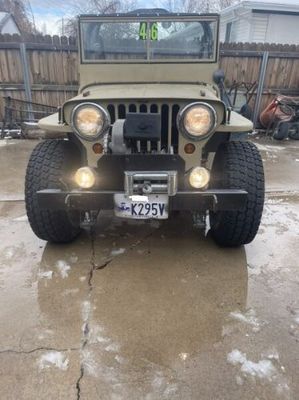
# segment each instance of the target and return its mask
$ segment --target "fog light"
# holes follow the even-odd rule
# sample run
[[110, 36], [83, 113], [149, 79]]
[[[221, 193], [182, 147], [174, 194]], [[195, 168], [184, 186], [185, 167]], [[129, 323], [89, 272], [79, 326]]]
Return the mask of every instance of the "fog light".
[[79, 187], [80, 186], [82, 188], [87, 189], [92, 187], [95, 183], [96, 179], [94, 171], [91, 168], [87, 167], [83, 167], [78, 169], [75, 175], [75, 180]]
[[210, 174], [208, 170], [203, 167], [197, 167], [193, 168], [189, 176], [189, 182], [192, 187], [197, 189], [204, 188], [208, 183], [210, 179]]

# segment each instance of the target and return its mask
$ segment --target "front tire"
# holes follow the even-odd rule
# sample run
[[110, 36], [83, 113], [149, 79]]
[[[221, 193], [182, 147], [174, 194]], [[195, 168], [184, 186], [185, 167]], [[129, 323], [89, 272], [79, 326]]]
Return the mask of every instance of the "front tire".
[[259, 228], [262, 215], [264, 200], [264, 176], [262, 160], [260, 155], [255, 145], [250, 142], [242, 142], [232, 141], [221, 144], [216, 153], [212, 169], [212, 185], [214, 188], [237, 189], [242, 189], [248, 191], [248, 198], [244, 209], [240, 211], [224, 211], [210, 212], [211, 235], [218, 244], [227, 247], [244, 245], [251, 242], [254, 238]]
[[45, 140], [37, 145], [34, 149], [29, 160], [26, 172], [25, 185], [25, 201], [27, 213], [30, 225], [33, 231], [39, 238], [50, 242], [61, 243], [65, 243], [70, 242], [78, 236], [81, 230], [79, 224], [79, 216], [77, 212], [71, 214], [64, 210], [52, 210], [40, 209], [37, 198], [37, 191], [45, 189], [66, 189], [70, 181], [71, 174], [80, 164], [80, 155], [78, 150], [73, 143], [65, 140]]

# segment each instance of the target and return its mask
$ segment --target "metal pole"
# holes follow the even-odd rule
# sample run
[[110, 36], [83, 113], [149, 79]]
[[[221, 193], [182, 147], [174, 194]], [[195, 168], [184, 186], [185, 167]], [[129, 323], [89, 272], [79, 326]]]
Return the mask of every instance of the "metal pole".
[[25, 97], [27, 102], [29, 102], [27, 109], [30, 122], [34, 120], [34, 115], [32, 109], [32, 100], [31, 89], [29, 72], [28, 61], [26, 50], [26, 45], [23, 41], [20, 44], [20, 50], [21, 62], [23, 70], [24, 83], [25, 91]]
[[263, 90], [265, 78], [267, 67], [269, 55], [269, 51], [265, 51], [263, 54], [260, 70], [259, 74], [259, 78], [256, 97], [254, 109], [253, 120], [253, 125], [255, 129], [256, 127], [258, 119], [261, 103], [261, 101]]

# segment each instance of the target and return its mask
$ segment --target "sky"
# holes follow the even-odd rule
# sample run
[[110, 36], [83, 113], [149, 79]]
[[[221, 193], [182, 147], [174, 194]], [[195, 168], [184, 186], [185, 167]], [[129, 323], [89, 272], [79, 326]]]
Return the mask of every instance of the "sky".
[[[49, 34], [51, 35], [60, 34], [63, 22], [63, 18], [67, 18], [71, 16], [70, 12], [70, 8], [67, 0], [24, 0], [25, 4], [27, 1], [27, 6], [31, 5], [34, 16], [36, 28], [44, 34]], [[157, 7], [159, 4], [159, 0], [137, 0], [137, 8], [146, 7]]]
[[[27, 6], [31, 5], [32, 10], [34, 15], [36, 27], [43, 33], [52, 35], [61, 33], [62, 21], [63, 18], [67, 18], [71, 16], [70, 12], [69, 1], [67, 0], [24, 0], [25, 4], [27, 1]], [[159, 7], [159, 5], [163, 4], [163, 0], [136, 0], [137, 8]], [[299, 0], [254, 0], [257, 1], [275, 3], [280, 3], [281, 4], [285, 3], [297, 5], [299, 4]], [[84, 0], [76, 0], [79, 2], [84, 2]], [[74, 4], [74, 0], [72, 1]]]

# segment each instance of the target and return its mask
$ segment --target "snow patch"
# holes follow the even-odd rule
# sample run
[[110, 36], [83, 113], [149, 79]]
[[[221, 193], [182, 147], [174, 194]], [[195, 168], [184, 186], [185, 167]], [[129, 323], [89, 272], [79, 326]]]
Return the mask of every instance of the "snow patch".
[[275, 375], [277, 371], [271, 360], [267, 359], [263, 359], [257, 362], [255, 362], [248, 360], [246, 354], [236, 349], [227, 355], [227, 360], [230, 364], [235, 365], [241, 364], [241, 372], [246, 375], [250, 375], [262, 379], [266, 379], [271, 382], [273, 376]]
[[86, 371], [86, 374], [96, 378], [99, 376], [108, 384], [112, 384], [116, 385], [119, 381], [115, 372], [114, 368], [106, 365], [98, 361], [97, 360], [92, 352], [86, 349], [81, 351], [81, 361], [84, 368], [84, 374]]
[[111, 251], [110, 255], [113, 256], [117, 256], [125, 253], [126, 249], [124, 248], [117, 248], [119, 249], [115, 249]]
[[239, 386], [243, 385], [243, 381], [242, 377], [238, 376], [236, 378], [236, 382]]
[[63, 292], [63, 296], [73, 295], [79, 292], [79, 289], [78, 288], [75, 288], [71, 289], [65, 289]]
[[121, 356], [117, 354], [118, 355], [114, 355], [116, 356], [114, 357], [116, 361], [120, 364], [124, 364], [125, 363], [125, 359]]
[[110, 344], [107, 346], [106, 346], [105, 350], [109, 352], [115, 352], [119, 351], [120, 346], [116, 343], [112, 343]]
[[63, 260], [58, 260], [55, 265], [58, 270], [60, 274], [63, 279], [69, 276], [68, 275], [68, 274], [71, 268], [70, 265]]
[[15, 253], [14, 251], [14, 247], [6, 247], [8, 248], [4, 249], [3, 254], [4, 258], [6, 258], [8, 260], [13, 258]]
[[171, 398], [170, 396], [174, 395], [178, 393], [178, 388], [176, 384], [172, 383], [173, 384], [166, 384], [168, 385], [165, 390], [164, 389], [163, 395], [167, 397], [165, 398]]
[[235, 349], [227, 355], [227, 360], [230, 364], [235, 365], [244, 363], [246, 360], [246, 356], [245, 354], [240, 352], [239, 350]]
[[43, 272], [39, 272], [39, 275], [38, 273], [39, 278], [50, 279], [52, 279], [53, 275], [53, 271], [45, 271]]
[[101, 326], [97, 325], [92, 325], [89, 332], [89, 343], [93, 344], [98, 343], [106, 344], [107, 345], [110, 341], [110, 339], [106, 337], [103, 336], [103, 329]]
[[263, 359], [257, 363], [247, 360], [243, 363], [241, 368], [241, 372], [244, 372], [245, 374], [249, 374], [253, 376], [256, 376], [260, 378], [265, 378], [271, 381], [272, 377], [276, 372], [276, 369], [273, 364], [271, 360]]
[[69, 261], [70, 259], [70, 263], [77, 263], [78, 259], [78, 258], [79, 257], [74, 254], [71, 255]]
[[100, 336], [102, 335], [97, 335], [96, 337], [96, 341], [99, 343], [109, 343], [110, 341], [110, 339], [106, 337]]
[[4, 139], [0, 141], [0, 147], [5, 147], [3, 146], [14, 144], [13, 142], [9, 142], [9, 140], [5, 139]]
[[279, 151], [287, 149], [285, 148], [287, 147], [276, 145], [263, 145], [259, 143], [255, 143], [255, 144], [260, 151]]
[[85, 323], [88, 319], [90, 314], [91, 306], [90, 302], [88, 301], [84, 301], [82, 304], [81, 308], [82, 318]]
[[263, 357], [273, 360], [277, 360], [278, 362], [279, 358], [279, 355], [276, 349], [272, 349], [262, 353], [262, 357]]
[[28, 219], [27, 215], [24, 215], [13, 219], [13, 221], [22, 222], [27, 222], [28, 220]]
[[188, 357], [188, 353], [183, 353], [185, 352], [181, 353], [180, 352], [179, 356], [181, 360], [185, 361]]
[[98, 376], [97, 369], [98, 367], [93, 355], [90, 351], [87, 350], [83, 350], [81, 354], [81, 360], [84, 367], [84, 372], [91, 376], [96, 377]]
[[42, 355], [39, 361], [39, 365], [40, 369], [46, 369], [51, 367], [55, 367], [62, 370], [66, 370], [68, 369], [69, 361], [67, 357], [62, 353], [57, 351], [52, 351]]
[[249, 309], [246, 313], [242, 314], [242, 313], [238, 311], [230, 312], [230, 317], [236, 320], [247, 324], [252, 326], [254, 328], [252, 328], [254, 332], [258, 332], [260, 329], [261, 324], [259, 320], [256, 316], [255, 312], [253, 309]]

